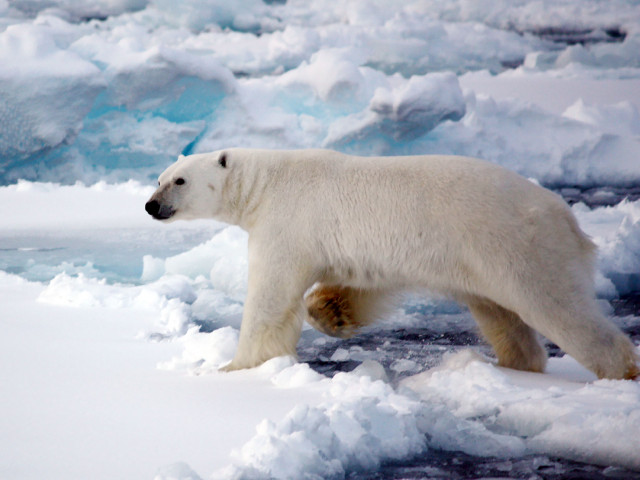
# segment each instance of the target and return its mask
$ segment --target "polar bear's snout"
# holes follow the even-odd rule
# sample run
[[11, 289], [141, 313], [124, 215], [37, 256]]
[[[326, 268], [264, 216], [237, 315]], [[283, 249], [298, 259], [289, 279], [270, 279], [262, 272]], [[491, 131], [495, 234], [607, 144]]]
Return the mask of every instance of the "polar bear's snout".
[[152, 198], [145, 205], [145, 210], [154, 218], [158, 220], [164, 220], [168, 219], [174, 215], [175, 211], [172, 207], [161, 203], [156, 200]]

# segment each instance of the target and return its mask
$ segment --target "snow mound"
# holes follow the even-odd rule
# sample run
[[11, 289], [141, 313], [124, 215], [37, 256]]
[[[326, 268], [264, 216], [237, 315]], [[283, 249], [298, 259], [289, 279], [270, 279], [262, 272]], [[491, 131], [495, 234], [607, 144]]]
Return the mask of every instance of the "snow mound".
[[391, 137], [389, 141], [403, 141], [415, 139], [434, 129], [439, 124], [448, 120], [459, 121], [465, 114], [465, 105], [461, 90], [456, 76], [449, 73], [437, 73], [424, 76], [413, 76], [406, 82], [393, 81], [397, 85], [390, 88], [381, 87], [376, 89], [367, 108], [361, 112], [344, 117], [331, 124], [325, 144], [332, 147], [350, 145], [351, 150], [355, 141], [365, 143], [375, 142], [381, 136]]
[[[420, 401], [412, 395], [400, 394], [384, 381], [372, 379], [371, 372], [379, 371], [382, 367], [371, 360], [351, 374], [339, 373], [331, 380], [320, 380], [324, 393], [324, 401], [315, 407], [304, 405], [297, 407], [278, 423], [264, 422], [258, 426], [256, 436], [235, 453], [233, 465], [214, 474], [214, 478], [302, 478], [306, 479], [343, 478], [349, 472], [376, 470], [383, 462], [410, 458], [419, 454], [428, 455], [428, 448], [460, 450], [470, 454], [504, 457], [520, 455], [524, 452], [523, 440], [492, 432], [480, 424], [457, 418], [439, 405], [431, 405]], [[279, 373], [274, 382], [285, 375], [292, 376], [288, 371], [295, 368], [304, 372], [308, 367], [296, 365]]]
[[264, 422], [257, 427], [257, 435], [236, 454], [235, 465], [215, 476], [219, 478], [296, 478], [317, 479], [331, 477], [344, 477], [346, 470], [375, 468], [384, 459], [402, 458], [422, 451], [425, 447], [425, 438], [416, 427], [420, 409], [419, 403], [394, 394], [391, 388], [382, 382], [372, 382], [368, 377], [354, 378], [340, 373], [332, 382], [331, 401], [318, 407], [301, 406], [296, 408], [280, 423]]
[[457, 418], [470, 419], [484, 425], [492, 431], [501, 432], [522, 440], [528, 451], [558, 455], [576, 460], [607, 465], [618, 465], [635, 470], [640, 469], [640, 464], [635, 445], [627, 439], [640, 429], [640, 386], [639, 382], [602, 380], [594, 382], [595, 377], [569, 357], [551, 358], [546, 374], [538, 374], [508, 370], [478, 361], [464, 351], [451, 357], [438, 368], [405, 380], [402, 385], [417, 392], [423, 401], [444, 404]]
[[215, 235], [211, 240], [188, 251], [168, 258], [164, 260], [154, 258], [150, 256], [145, 256], [143, 270], [141, 277], [143, 281], [149, 281], [160, 277], [165, 274], [175, 275], [179, 274], [195, 279], [199, 276], [204, 276], [210, 279], [212, 287], [236, 301], [242, 301], [246, 296], [248, 268], [247, 249], [248, 235], [238, 227], [227, 227]]
[[563, 116], [588, 124], [598, 127], [604, 132], [612, 135], [623, 134], [629, 136], [640, 135], [640, 115], [636, 107], [631, 103], [627, 101], [620, 102], [612, 105], [590, 105], [580, 99], [564, 111]]
[[177, 370], [186, 371], [191, 375], [197, 375], [215, 373], [218, 369], [231, 361], [235, 353], [238, 341], [238, 330], [231, 327], [224, 327], [209, 333], [201, 333], [198, 327], [193, 327], [177, 340], [186, 347], [180, 357], [175, 357], [169, 361], [160, 363], [158, 367], [164, 370]]

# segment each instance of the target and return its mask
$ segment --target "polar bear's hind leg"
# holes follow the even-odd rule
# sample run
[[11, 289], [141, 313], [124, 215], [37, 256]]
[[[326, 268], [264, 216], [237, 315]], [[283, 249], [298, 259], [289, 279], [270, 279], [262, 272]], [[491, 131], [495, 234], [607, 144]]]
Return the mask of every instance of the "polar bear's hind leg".
[[593, 372], [600, 378], [619, 379], [633, 379], [640, 375], [638, 364], [640, 360], [630, 339], [600, 312], [598, 306], [594, 300], [586, 298], [581, 301], [577, 301], [562, 305], [556, 303], [552, 306], [538, 304], [527, 312], [523, 311], [522, 318], [530, 325], [559, 346], [564, 351]]
[[537, 333], [530, 327], [523, 322], [517, 314], [487, 299], [474, 297], [465, 300], [482, 333], [492, 346], [498, 358], [498, 365], [519, 370], [538, 372], [543, 372], [546, 366], [547, 354], [538, 337]]

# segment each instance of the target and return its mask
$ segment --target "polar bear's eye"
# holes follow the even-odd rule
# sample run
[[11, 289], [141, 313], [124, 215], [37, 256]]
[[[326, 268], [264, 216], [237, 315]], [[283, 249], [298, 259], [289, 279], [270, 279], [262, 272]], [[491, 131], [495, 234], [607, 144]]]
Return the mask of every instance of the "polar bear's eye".
[[175, 180], [175, 184], [178, 185], [182, 185], [186, 182], [185, 181], [183, 178], [179, 178]]

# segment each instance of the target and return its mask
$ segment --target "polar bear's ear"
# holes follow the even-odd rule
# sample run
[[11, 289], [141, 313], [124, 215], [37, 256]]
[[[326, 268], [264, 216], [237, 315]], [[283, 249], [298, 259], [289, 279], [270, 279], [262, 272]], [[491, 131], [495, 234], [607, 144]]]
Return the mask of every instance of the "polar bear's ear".
[[227, 164], [227, 155], [224, 151], [220, 156], [218, 160], [218, 164], [223, 168], [226, 168]]

